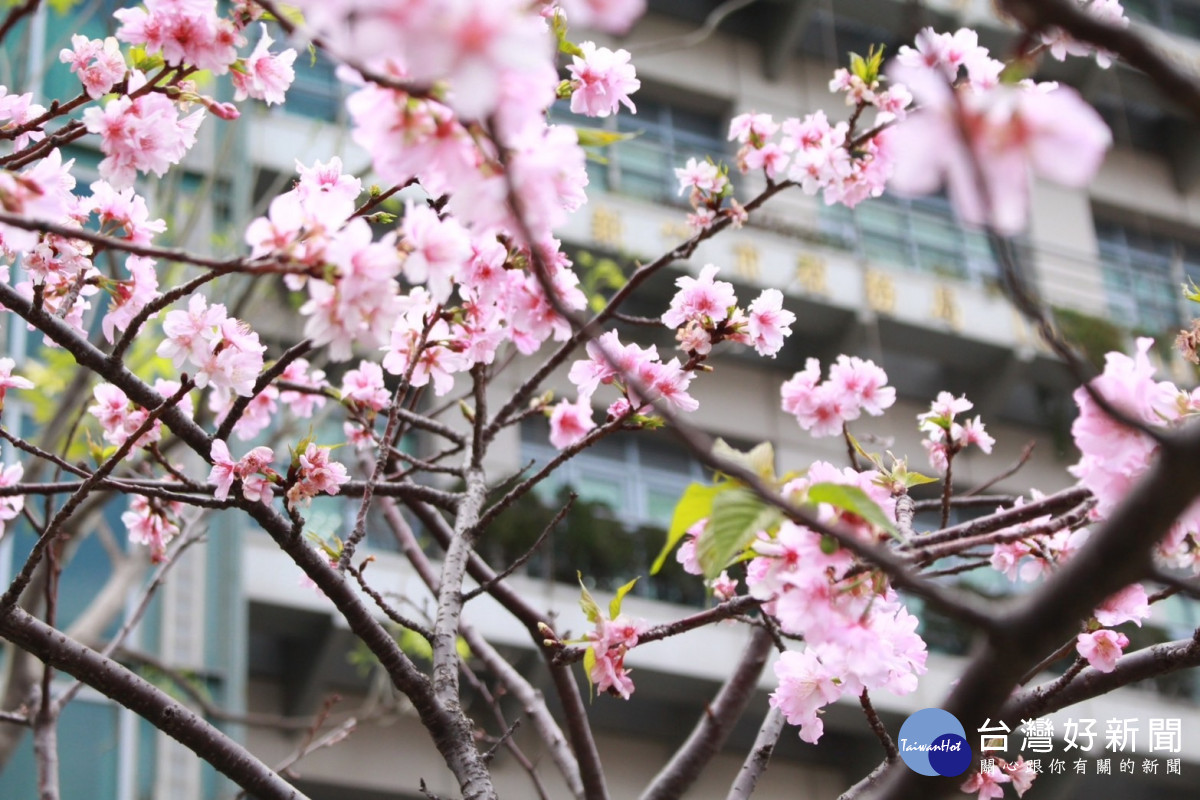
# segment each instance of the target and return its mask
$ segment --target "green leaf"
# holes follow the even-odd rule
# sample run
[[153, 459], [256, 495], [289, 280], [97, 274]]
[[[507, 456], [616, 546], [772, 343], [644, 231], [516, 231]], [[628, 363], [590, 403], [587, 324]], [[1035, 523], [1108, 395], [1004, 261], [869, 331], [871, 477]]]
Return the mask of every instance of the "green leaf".
[[404, 629], [400, 634], [398, 642], [400, 649], [407, 654], [428, 661], [432, 661], [433, 655], [433, 649], [430, 643], [421, 635], [409, 629]]
[[765, 442], [757, 445], [748, 452], [742, 452], [729, 445], [722, 439], [718, 439], [714, 444], [712, 450], [714, 456], [733, 462], [754, 473], [765, 480], [773, 482], [775, 478], [774, 469], [775, 456], [771, 443]]
[[589, 703], [594, 699], [594, 687], [591, 675], [592, 670], [596, 663], [596, 656], [594, 648], [589, 647], [584, 651], [583, 662], [583, 666], [588, 683], [589, 689]]
[[614, 619], [619, 616], [623, 599], [633, 588], [640, 578], [636, 577], [618, 589], [613, 599], [610, 603], [610, 619]]
[[860, 487], [831, 483], [818, 483], [808, 488], [807, 501], [812, 504], [827, 503], [839, 509], [856, 515], [885, 530], [894, 537], [899, 538], [899, 532], [877, 504]]
[[782, 512], [777, 507], [767, 504], [748, 489], [735, 485], [719, 493], [713, 500], [709, 526], [697, 544], [697, 556], [706, 578], [717, 577], [733, 558], [754, 540], [759, 531], [769, 531], [779, 525], [783, 518]]
[[581, 147], [605, 147], [620, 142], [629, 140], [637, 137], [640, 133], [625, 132], [625, 133], [594, 128], [574, 126], [578, 138], [578, 142]]
[[904, 483], [906, 487], [910, 488], [915, 486], [933, 483], [937, 483], [939, 479], [915, 472], [906, 472], [904, 476]]
[[602, 613], [598, 604], [583, 584], [582, 573], [577, 571], [577, 575], [581, 588], [581, 592], [580, 605], [589, 622], [595, 623], [602, 617]]
[[1194, 281], [1189, 278], [1188, 284], [1182, 286], [1182, 288], [1185, 298], [1194, 302], [1200, 302], [1200, 287], [1198, 287]]
[[714, 497], [728, 485], [707, 485], [693, 482], [687, 488], [675, 508], [664, 546], [651, 567], [650, 574], [655, 575], [660, 571], [667, 557], [690, 528], [702, 519], [710, 516]]

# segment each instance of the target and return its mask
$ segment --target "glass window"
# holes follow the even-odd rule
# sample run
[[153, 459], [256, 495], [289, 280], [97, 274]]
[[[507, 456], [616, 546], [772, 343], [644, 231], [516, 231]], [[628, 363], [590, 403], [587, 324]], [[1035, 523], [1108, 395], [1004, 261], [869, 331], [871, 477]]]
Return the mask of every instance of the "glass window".
[[1193, 0], [1126, 0], [1123, 4], [1127, 16], [1173, 33], [1193, 38], [1200, 38], [1200, 5]]
[[1138, 331], [1159, 334], [1179, 326], [1182, 320], [1180, 286], [1186, 274], [1200, 274], [1200, 250], [1169, 237], [1150, 233], [1108, 220], [1097, 220], [1096, 227], [1099, 251], [1109, 309], [1115, 322]]
[[[675, 602], [700, 603], [705, 599], [701, 579], [684, 574], [672, 558], [654, 578], [646, 580], [648, 568], [662, 546], [676, 506], [689, 482], [706, 480], [703, 468], [664, 432], [611, 435], [565, 463], [537, 488], [531, 497], [497, 520], [497, 527], [480, 546], [498, 567], [524, 552], [566, 500], [568, 490], [579, 496], [569, 513], [537, 555], [529, 561], [529, 573], [574, 583], [578, 569], [591, 586], [612, 591], [636, 576], [643, 576], [634, 591], [638, 594]], [[549, 443], [546, 422], [532, 421], [521, 426], [521, 458], [524, 463], [544, 464], [558, 453]]]
[[602, 119], [587, 118], [570, 113], [567, 101], [559, 102], [551, 110], [551, 121], [583, 127], [600, 128], [634, 134], [634, 138], [606, 147], [599, 160], [589, 160], [588, 171], [592, 186], [609, 191], [615, 191], [658, 202], [681, 203], [674, 169], [683, 166], [689, 158], [720, 160], [728, 155], [724, 116], [694, 110], [676, 105], [635, 96], [637, 115], [622, 114]]
[[997, 270], [985, 234], [958, 225], [947, 198], [940, 196], [907, 199], [886, 194], [879, 198], [870, 199], [860, 204], [852, 211], [842, 206], [822, 206], [820, 230], [836, 243], [853, 250], [870, 262], [979, 283], [994, 280]]

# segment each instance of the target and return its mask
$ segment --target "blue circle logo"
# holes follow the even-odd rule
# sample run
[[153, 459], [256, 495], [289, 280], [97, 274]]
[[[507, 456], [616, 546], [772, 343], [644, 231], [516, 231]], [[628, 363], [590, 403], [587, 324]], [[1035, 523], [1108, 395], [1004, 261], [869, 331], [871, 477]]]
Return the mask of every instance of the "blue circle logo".
[[916, 712], [908, 717], [901, 727], [897, 743], [902, 760], [912, 770], [922, 775], [953, 777], [960, 775], [970, 766], [973, 756], [965, 736], [965, 729], [959, 720], [947, 711], [935, 708], [927, 708]]

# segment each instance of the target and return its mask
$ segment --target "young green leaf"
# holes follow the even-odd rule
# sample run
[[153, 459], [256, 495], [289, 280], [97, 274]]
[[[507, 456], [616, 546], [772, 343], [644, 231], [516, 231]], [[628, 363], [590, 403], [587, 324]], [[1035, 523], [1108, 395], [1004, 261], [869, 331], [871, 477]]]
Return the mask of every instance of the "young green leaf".
[[860, 487], [831, 483], [818, 483], [808, 488], [807, 499], [810, 504], [826, 503], [862, 518], [874, 525], [885, 530], [891, 535], [899, 539], [899, 534], [892, 521], [888, 519], [880, 507]]
[[598, 604], [583, 584], [582, 573], [577, 571], [577, 575], [581, 588], [580, 606], [589, 622], [595, 623], [602, 617], [602, 613]]
[[623, 599], [633, 589], [639, 578], [636, 577], [618, 589], [614, 598], [610, 603], [610, 619], [614, 619], [619, 616]]
[[769, 442], [760, 443], [747, 452], [740, 451], [727, 444], [724, 440], [718, 439], [714, 444], [712, 449], [713, 455], [735, 463], [752, 472], [765, 480], [773, 482], [775, 478], [775, 459], [773, 447]]
[[713, 498], [724, 488], [728, 488], [729, 484], [707, 485], [693, 482], [687, 488], [675, 508], [665, 544], [650, 569], [650, 574], [655, 575], [660, 571], [667, 557], [690, 528], [702, 519], [711, 516]]
[[748, 489], [741, 487], [731, 487], [714, 498], [708, 529], [697, 545], [697, 557], [707, 579], [717, 577], [733, 558], [753, 541], [759, 532], [775, 528], [783, 519], [782, 513], [777, 507], [767, 504]]

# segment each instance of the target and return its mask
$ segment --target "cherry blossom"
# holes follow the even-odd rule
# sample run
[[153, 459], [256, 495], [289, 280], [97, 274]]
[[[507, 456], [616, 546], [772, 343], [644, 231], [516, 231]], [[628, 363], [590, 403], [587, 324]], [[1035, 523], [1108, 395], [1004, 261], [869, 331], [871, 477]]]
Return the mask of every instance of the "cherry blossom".
[[288, 505], [293, 508], [300, 504], [308, 505], [314, 496], [321, 493], [335, 495], [340, 492], [340, 486], [349, 480], [349, 475], [344, 465], [330, 458], [330, 449], [309, 442], [303, 452], [296, 456], [296, 481], [287, 491]]
[[561, 450], [578, 443], [595, 427], [589, 398], [582, 396], [574, 403], [564, 399], [554, 406], [550, 415], [550, 441], [553, 446]]
[[283, 102], [287, 91], [296, 76], [292, 66], [297, 56], [295, 49], [288, 48], [277, 54], [269, 53], [269, 47], [274, 43], [264, 23], [261, 27], [261, 38], [251, 54], [237, 67], [232, 70], [232, 77], [235, 90], [234, 101], [240, 101], [250, 97], [263, 100], [269, 105]]
[[59, 57], [61, 62], [70, 64], [71, 72], [78, 75], [89, 97], [96, 99], [107, 93], [125, 76], [126, 66], [118, 41], [112, 37], [108, 37], [103, 40], [90, 40], [84, 36], [76, 34], [71, 37], [72, 49], [62, 49]]
[[[116, 188], [122, 189], [132, 185], [137, 173], [151, 172], [160, 177], [173, 165], [179, 162], [196, 141], [196, 134], [205, 114], [202, 108], [181, 119], [175, 103], [162, 94], [152, 92], [133, 98], [126, 94], [106, 103], [103, 109], [91, 107], [84, 110], [82, 119], [88, 132], [101, 136], [100, 148], [105, 156], [99, 167], [101, 176]], [[130, 93], [136, 92], [146, 85], [146, 76], [139, 71], [133, 69], [128, 80]]]
[[1088, 661], [1089, 665], [1099, 671], [1105, 673], [1112, 672], [1115, 668], [1117, 659], [1122, 655], [1123, 649], [1129, 645], [1129, 638], [1123, 634], [1107, 629], [1103, 629], [1092, 632], [1079, 634], [1077, 638], [1076, 649], [1080, 656]]
[[783, 308], [783, 294], [777, 289], [766, 289], [750, 305], [747, 318], [747, 333], [753, 346], [760, 355], [774, 358], [782, 347], [786, 338], [791, 334], [791, 325], [796, 318], [794, 313]]
[[637, 645], [638, 639], [646, 624], [640, 620], [633, 620], [620, 616], [611, 620], [601, 616], [595, 622], [596, 628], [586, 635], [595, 658], [589, 677], [598, 692], [607, 692], [627, 700], [634, 690], [634, 685], [624, 665], [624, 658], [629, 649]]
[[164, 503], [135, 494], [130, 502], [129, 509], [121, 515], [121, 521], [127, 527], [129, 542], [146, 546], [150, 549], [151, 560], [155, 563], [160, 563], [166, 559], [166, 545], [179, 534], [180, 530], [176, 522], [171, 519], [182, 511], [182, 504], [174, 502]]
[[150, 54], [161, 53], [165, 62], [171, 66], [189, 65], [221, 75], [227, 71], [236, 58], [236, 47], [242, 40], [231, 21], [218, 18], [216, 0], [145, 0], [145, 8], [125, 8], [114, 11], [112, 16], [121, 23], [116, 33], [117, 38], [130, 44], [143, 45]]
[[1083, 187], [1097, 171], [1113, 138], [1099, 115], [1073, 90], [1062, 87], [998, 86], [982, 91], [951, 88], [946, 73], [902, 61], [888, 74], [908, 87], [921, 109], [889, 132], [892, 146], [906, 155], [896, 162], [890, 184], [898, 193], [913, 195], [930, 194], [945, 184], [958, 216], [967, 224], [992, 226], [1003, 234], [1015, 234], [1024, 228], [1028, 213], [1030, 183], [1034, 174], [1065, 186]]
[[559, 4], [566, 14], [570, 23], [586, 28], [592, 28], [615, 34], [624, 34], [644, 12], [646, 7], [646, 0], [560, 0]]
[[1003, 797], [1003, 784], [1010, 783], [1012, 779], [998, 766], [994, 764], [984, 771], [974, 773], [961, 785], [961, 790], [966, 793], [977, 793], [977, 800], [986, 800]]
[[621, 104], [625, 105], [631, 113], [637, 110], [628, 96], [640, 88], [640, 82], [635, 76], [635, 70], [630, 61], [630, 53], [622, 49], [613, 51], [603, 47], [597, 48], [594, 42], [584, 42], [578, 46], [582, 54], [573, 56], [573, 63], [567, 67], [572, 79], [571, 112], [594, 117], [606, 117], [616, 112]]
[[[0, 538], [4, 535], [5, 523], [18, 517], [24, 508], [24, 495], [11, 495], [0, 498]], [[20, 462], [9, 465], [4, 465], [0, 473], [0, 488], [14, 486], [19, 484], [24, 474], [24, 467]]]

